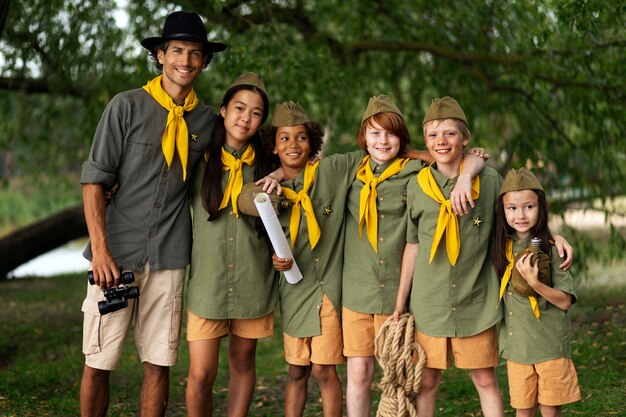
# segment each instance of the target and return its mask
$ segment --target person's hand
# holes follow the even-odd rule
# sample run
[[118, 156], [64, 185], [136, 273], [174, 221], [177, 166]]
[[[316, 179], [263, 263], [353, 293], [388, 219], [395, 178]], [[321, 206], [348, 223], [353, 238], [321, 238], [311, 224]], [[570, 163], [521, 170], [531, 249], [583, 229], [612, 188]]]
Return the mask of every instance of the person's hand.
[[573, 247], [560, 235], [554, 235], [553, 237], [554, 243], [557, 249], [558, 253], [560, 257], [565, 259], [559, 266], [562, 270], [567, 271], [571, 265], [573, 261], [573, 257], [574, 251]]
[[462, 216], [469, 213], [471, 207], [472, 209], [475, 205], [472, 195], [472, 189], [471, 184], [472, 180], [469, 174], [464, 174], [462, 173], [458, 176], [456, 184], [450, 195], [450, 200], [452, 209], [457, 215]]
[[314, 165], [317, 162], [323, 159], [323, 153], [320, 149], [320, 152], [308, 160], [310, 165]]
[[470, 154], [472, 154], [481, 158], [485, 160], [485, 161], [489, 159], [489, 154], [485, 152], [484, 148], [478, 147], [473, 147], [467, 152]]
[[532, 254], [528, 253], [524, 253], [519, 259], [516, 264], [516, 267], [524, 279], [529, 285], [530, 287], [534, 287], [539, 281], [539, 271], [538, 262], [535, 261], [533, 266], [531, 262]]
[[94, 280], [94, 285], [100, 286], [102, 290], [119, 285], [119, 280], [120, 274], [118, 266], [108, 251], [102, 252], [94, 251], [91, 264], [91, 268]]
[[273, 253], [272, 258], [273, 265], [275, 270], [281, 272], [289, 271], [292, 268], [293, 264], [293, 259], [287, 258], [281, 258], [276, 255], [276, 253]]
[[270, 174], [265, 177], [255, 182], [256, 185], [263, 185], [263, 191], [270, 194], [275, 190], [277, 195], [282, 195], [282, 188], [279, 180], [272, 176], [272, 174]]
[[402, 314], [404, 314], [405, 310], [404, 308], [399, 308], [397, 306], [392, 316], [395, 323], [398, 323], [399, 319]]

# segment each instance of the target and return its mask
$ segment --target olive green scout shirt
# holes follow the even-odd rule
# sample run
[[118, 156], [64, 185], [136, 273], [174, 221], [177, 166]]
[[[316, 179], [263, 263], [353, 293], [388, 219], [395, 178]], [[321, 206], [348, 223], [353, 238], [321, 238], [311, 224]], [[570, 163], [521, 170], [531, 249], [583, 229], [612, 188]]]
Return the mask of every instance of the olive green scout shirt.
[[[564, 357], [571, 357], [571, 343], [570, 339], [571, 323], [569, 310], [564, 311], [549, 302], [541, 296], [537, 297], [540, 315], [538, 320], [534, 317], [528, 298], [514, 292], [509, 281], [509, 285], [503, 297], [505, 321], [500, 330], [500, 346], [501, 356], [512, 361], [523, 364], [536, 364], [549, 360]], [[551, 246], [551, 287], [566, 292], [572, 296], [572, 304], [577, 301], [573, 278], [569, 272], [561, 270], [558, 266], [562, 261], [555, 247]], [[513, 249], [514, 255], [529, 246], [530, 237], [518, 240], [515, 236]]]
[[[311, 250], [306, 219], [303, 208], [297, 239], [293, 251], [294, 258], [303, 276], [302, 280], [295, 284], [288, 283], [282, 273], [280, 281], [280, 303], [284, 332], [294, 337], [311, 337], [321, 334], [320, 325], [320, 310], [324, 293], [329, 298], [338, 314], [341, 312], [341, 286], [344, 240], [344, 215], [347, 193], [363, 155], [362, 151], [325, 157], [319, 163], [314, 182], [308, 193], [321, 231], [321, 236], [315, 248]], [[283, 182], [282, 186], [298, 192], [302, 189], [304, 180], [304, 169], [296, 179]], [[289, 225], [290, 210], [282, 210], [278, 217], [290, 243]]]
[[[184, 268], [189, 264], [191, 244], [191, 222], [188, 203], [189, 179], [210, 140], [216, 116], [211, 108], [200, 102], [193, 111], [183, 113], [189, 130], [188, 179], [184, 183], [179, 157], [175, 156], [169, 169], [163, 155], [161, 143], [169, 112], [156, 101], [142, 88], [118, 94], [111, 100], [103, 114], [96, 131], [88, 160], [83, 164], [80, 184], [102, 184], [105, 190], [119, 183], [119, 188], [105, 208], [105, 225], [108, 247], [117, 264], [126, 268], [141, 271], [149, 260], [151, 270], [175, 269]], [[84, 255], [88, 260], [92, 260], [91, 245], [87, 244]]]
[[[219, 218], [211, 222], [207, 221], [208, 213], [203, 207], [200, 194], [206, 161], [203, 159], [192, 179], [193, 241], [191, 265], [187, 294], [188, 309], [196, 315], [210, 319], [244, 319], [261, 317], [274, 311], [277, 296], [278, 280], [272, 264], [268, 239], [257, 232], [254, 224], [258, 218], [240, 214], [238, 218], [234, 215], [230, 201]], [[244, 183], [254, 181], [254, 166], [243, 165], [243, 173]], [[227, 187], [229, 172], [222, 171], [222, 191]], [[235, 151], [231, 148], [223, 146], [239, 160], [245, 150]]]
[[[475, 207], [466, 215], [458, 217], [460, 236], [460, 252], [455, 268], [450, 265], [445, 246], [445, 234], [441, 241], [433, 261], [429, 264], [430, 252], [441, 206], [422, 191], [415, 176], [410, 182], [408, 188], [408, 230], [409, 242], [419, 244], [410, 297], [410, 311], [414, 314], [416, 328], [425, 334], [438, 337], [465, 337], [475, 335], [491, 327], [502, 319], [501, 309], [496, 308], [499, 292], [499, 280], [489, 257], [489, 247], [494, 223], [495, 205], [502, 182], [501, 176], [493, 169], [486, 167], [480, 175], [480, 196], [475, 202]], [[448, 179], [438, 172], [433, 164], [432, 174], [447, 200], [458, 178]]]
[[[402, 257], [407, 238], [406, 232], [407, 196], [407, 184], [426, 164], [419, 160], [408, 161], [402, 171], [379, 184], [376, 189], [378, 194], [377, 204], [378, 226], [377, 234], [378, 244], [377, 254], [368, 239], [365, 226], [359, 238], [359, 221], [360, 193], [363, 187], [363, 182], [355, 177], [349, 192], [347, 205], [343, 279], [343, 306], [353, 311], [372, 314], [393, 314], [399, 285]], [[370, 165], [375, 177], [379, 177], [393, 160], [379, 166], [370, 158]]]

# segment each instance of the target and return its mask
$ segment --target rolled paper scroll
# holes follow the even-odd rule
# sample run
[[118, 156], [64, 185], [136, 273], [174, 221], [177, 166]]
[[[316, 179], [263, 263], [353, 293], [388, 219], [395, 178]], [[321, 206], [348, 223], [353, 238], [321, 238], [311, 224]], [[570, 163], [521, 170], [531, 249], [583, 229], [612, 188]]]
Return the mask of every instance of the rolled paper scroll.
[[[280, 258], [293, 259], [293, 255], [290, 248], [289, 244], [283, 231], [269, 197], [267, 193], [259, 193], [254, 197], [254, 202], [276, 253]], [[295, 284], [300, 281], [303, 277], [294, 259], [293, 265], [290, 270], [283, 272], [288, 283]]]

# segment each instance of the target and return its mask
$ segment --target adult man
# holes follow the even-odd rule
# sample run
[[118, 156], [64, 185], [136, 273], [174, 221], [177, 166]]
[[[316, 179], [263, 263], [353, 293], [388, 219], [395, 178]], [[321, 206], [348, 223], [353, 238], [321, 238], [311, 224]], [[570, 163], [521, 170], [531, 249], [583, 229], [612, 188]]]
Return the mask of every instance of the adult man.
[[[191, 227], [187, 200], [188, 178], [209, 141], [216, 115], [211, 108], [199, 102], [193, 89], [193, 83], [211, 60], [213, 53], [225, 50], [227, 45], [208, 41], [206, 29], [196, 13], [174, 12], [167, 17], [160, 37], [148, 37], [141, 42], [155, 60], [162, 73], [143, 87], [122, 93], [113, 98], [107, 107], [97, 128], [89, 158], [83, 165], [82, 176], [84, 206], [90, 241], [83, 255], [91, 261], [95, 285], [90, 285], [82, 309], [84, 313], [83, 350], [86, 358], [81, 387], [81, 415], [86, 416], [105, 416], [108, 407], [110, 371], [118, 366], [124, 340], [131, 323], [135, 323], [135, 341], [144, 372], [140, 406], [142, 416], [161, 416], [165, 414], [168, 394], [169, 367], [175, 364], [179, 345], [184, 273], [190, 259]], [[120, 268], [133, 271], [140, 294], [139, 299], [129, 299], [129, 307], [106, 315], [99, 315], [97, 302], [105, 299], [102, 290], [119, 284]], [[117, 188], [105, 209], [105, 190]]]

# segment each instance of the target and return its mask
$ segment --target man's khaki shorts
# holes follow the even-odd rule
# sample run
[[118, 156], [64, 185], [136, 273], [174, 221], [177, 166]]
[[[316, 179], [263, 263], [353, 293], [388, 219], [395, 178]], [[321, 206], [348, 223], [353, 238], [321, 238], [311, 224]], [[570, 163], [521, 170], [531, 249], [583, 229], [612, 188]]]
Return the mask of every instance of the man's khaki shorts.
[[344, 344], [344, 348], [343, 352], [346, 357], [363, 357], [374, 356], [375, 348], [375, 337], [379, 330], [390, 315], [362, 313], [353, 311], [343, 306], [342, 311], [342, 323]]
[[539, 404], [550, 406], [558, 406], [579, 401], [581, 397], [576, 372], [571, 358], [559, 358], [532, 365], [521, 364], [507, 360], [507, 370], [510, 394], [511, 406], [516, 409], [523, 409], [532, 408]]
[[292, 337], [285, 333], [283, 335], [285, 358], [289, 364], [303, 366], [307, 366], [312, 363], [322, 365], [334, 365], [343, 363], [344, 359], [342, 353], [343, 344], [342, 339], [341, 327], [338, 315], [331, 301], [324, 294], [320, 311], [320, 318], [321, 334], [317, 336], [301, 338]]
[[83, 334], [83, 351], [86, 365], [96, 369], [113, 370], [118, 366], [126, 335], [130, 327], [134, 327], [135, 344], [141, 361], [161, 366], [173, 366], [177, 361], [182, 315], [182, 295], [185, 269], [151, 271], [147, 263], [143, 272], [133, 271], [136, 281], [129, 286], [137, 286], [141, 294], [135, 299], [128, 299], [128, 307], [105, 315], [100, 315], [97, 302], [107, 300], [99, 286], [87, 284], [87, 295], [81, 308], [84, 313]]
[[252, 339], [258, 339], [273, 336], [273, 312], [259, 318], [243, 319], [207, 319], [198, 316], [187, 310], [187, 341], [197, 341], [215, 339], [228, 335], [230, 333], [243, 338]]
[[415, 330], [415, 341], [423, 348], [426, 355], [426, 367], [436, 369], [445, 369], [451, 366], [453, 356], [455, 367], [463, 369], [477, 369], [495, 367], [499, 363], [497, 333], [495, 326], [478, 334], [467, 337], [453, 337], [451, 338], [430, 336]]

